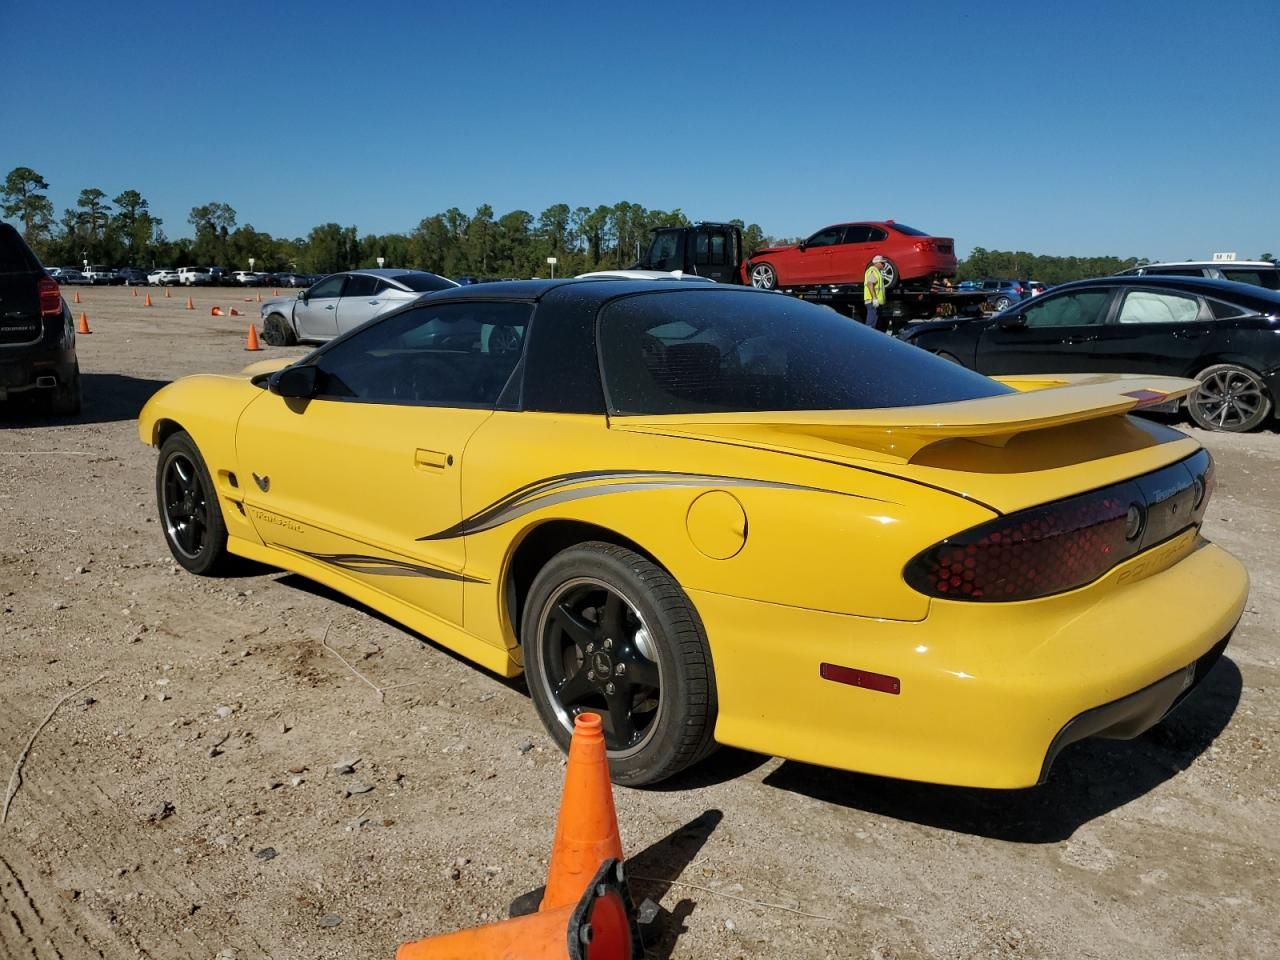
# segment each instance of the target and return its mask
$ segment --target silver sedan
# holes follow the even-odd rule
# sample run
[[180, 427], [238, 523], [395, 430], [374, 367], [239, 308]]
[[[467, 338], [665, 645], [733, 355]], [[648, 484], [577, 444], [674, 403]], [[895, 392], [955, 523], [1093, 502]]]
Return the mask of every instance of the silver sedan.
[[454, 281], [423, 271], [385, 268], [349, 271], [328, 276], [293, 297], [274, 298], [261, 303], [262, 338], [270, 345], [285, 346], [300, 342], [324, 342], [426, 293], [458, 286]]

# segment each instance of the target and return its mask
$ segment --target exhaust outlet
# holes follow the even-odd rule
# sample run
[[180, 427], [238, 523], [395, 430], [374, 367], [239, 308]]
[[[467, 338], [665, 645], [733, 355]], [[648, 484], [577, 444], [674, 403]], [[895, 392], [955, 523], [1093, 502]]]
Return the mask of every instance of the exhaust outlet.
[[35, 382], [36, 388], [47, 389], [52, 389], [57, 387], [57, 378], [51, 375], [43, 375], [37, 377]]

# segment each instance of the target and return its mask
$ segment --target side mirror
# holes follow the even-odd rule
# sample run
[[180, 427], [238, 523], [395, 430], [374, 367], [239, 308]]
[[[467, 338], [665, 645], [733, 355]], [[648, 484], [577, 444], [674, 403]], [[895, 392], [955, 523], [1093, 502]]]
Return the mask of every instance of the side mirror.
[[303, 302], [306, 302], [308, 293], [307, 289], [302, 289], [297, 295], [297, 299]]
[[1025, 328], [1026, 324], [1025, 317], [1021, 314], [1011, 314], [1001, 318], [999, 322], [1000, 327], [1005, 330], [1019, 330]]
[[318, 371], [314, 365], [307, 364], [287, 367], [271, 375], [268, 381], [268, 388], [271, 393], [287, 398], [299, 398], [304, 399], [312, 397], [316, 390]]
[[808, 243], [802, 241], [797, 244], [797, 248], [801, 253], [806, 249]]

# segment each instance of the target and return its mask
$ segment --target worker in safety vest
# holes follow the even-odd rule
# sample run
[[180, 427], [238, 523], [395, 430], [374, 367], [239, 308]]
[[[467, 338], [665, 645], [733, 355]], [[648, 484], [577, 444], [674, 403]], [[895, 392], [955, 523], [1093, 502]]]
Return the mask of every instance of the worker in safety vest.
[[880, 255], [876, 255], [868, 265], [864, 275], [864, 303], [866, 314], [865, 321], [867, 325], [874, 329], [878, 327], [878, 310], [885, 304], [885, 292], [884, 279], [880, 266], [886, 259]]

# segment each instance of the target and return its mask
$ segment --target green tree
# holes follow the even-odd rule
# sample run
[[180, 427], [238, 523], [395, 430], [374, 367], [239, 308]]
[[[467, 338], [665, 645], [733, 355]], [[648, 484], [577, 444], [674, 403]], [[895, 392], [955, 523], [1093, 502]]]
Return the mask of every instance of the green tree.
[[53, 219], [53, 205], [43, 192], [49, 188], [48, 184], [35, 170], [20, 165], [9, 172], [0, 191], [4, 216], [22, 221], [24, 238], [37, 249], [47, 239]]
[[155, 239], [162, 221], [150, 214], [148, 201], [136, 190], [126, 190], [112, 200], [118, 210], [111, 219], [111, 232], [117, 243], [123, 247], [130, 262], [136, 264], [150, 262]]
[[353, 226], [344, 228], [335, 223], [326, 223], [313, 228], [307, 239], [307, 251], [306, 258], [312, 271], [320, 273], [331, 273], [352, 269], [358, 264], [360, 254], [356, 228]]
[[188, 220], [195, 229], [196, 234], [192, 249], [192, 255], [199, 264], [226, 266], [229, 261], [228, 237], [236, 225], [236, 211], [228, 204], [219, 201], [191, 208]]

